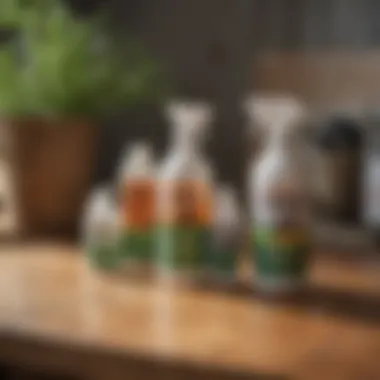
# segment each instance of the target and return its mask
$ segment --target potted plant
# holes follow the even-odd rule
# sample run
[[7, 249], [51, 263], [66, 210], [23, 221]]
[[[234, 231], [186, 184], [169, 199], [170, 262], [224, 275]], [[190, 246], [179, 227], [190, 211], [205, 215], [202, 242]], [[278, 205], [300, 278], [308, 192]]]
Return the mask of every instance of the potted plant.
[[159, 100], [163, 92], [157, 63], [147, 54], [138, 42], [129, 40], [118, 41], [98, 19], [79, 19], [60, 1], [37, 1], [3, 0], [0, 9], [0, 28], [8, 37], [0, 47], [0, 113], [14, 131], [19, 201], [22, 219], [26, 232], [34, 233], [59, 232], [74, 232], [83, 200], [91, 183], [97, 149], [97, 121], [123, 110], [135, 107], [142, 103]]

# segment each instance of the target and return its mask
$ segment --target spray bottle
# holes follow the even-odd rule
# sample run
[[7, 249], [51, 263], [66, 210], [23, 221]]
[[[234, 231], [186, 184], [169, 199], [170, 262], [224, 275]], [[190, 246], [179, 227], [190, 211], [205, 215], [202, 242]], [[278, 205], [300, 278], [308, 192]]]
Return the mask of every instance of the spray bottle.
[[186, 279], [193, 280], [201, 274], [210, 246], [210, 230], [212, 219], [212, 171], [207, 161], [203, 156], [201, 146], [212, 117], [212, 111], [209, 105], [202, 103], [173, 102], [167, 108], [167, 115], [172, 124], [172, 146], [159, 171], [158, 188], [158, 202], [157, 255], [160, 272], [164, 277]]
[[117, 242], [120, 231], [120, 224], [116, 208], [109, 191], [107, 188], [98, 188], [90, 194], [86, 202], [83, 215], [81, 236], [82, 240], [82, 244], [90, 264], [95, 267], [102, 269], [117, 269], [120, 260], [119, 252], [117, 248]]
[[256, 162], [252, 162], [249, 175], [250, 212], [252, 227], [252, 237], [256, 275], [256, 283], [262, 290], [272, 292], [286, 292], [298, 289], [305, 277], [310, 249], [311, 217], [311, 198], [312, 194], [309, 159], [301, 133], [302, 122], [305, 115], [305, 108], [295, 98], [279, 97], [251, 97], [246, 103], [246, 108], [250, 118], [258, 123], [267, 139], [263, 149]]
[[119, 171], [119, 188], [122, 231], [120, 241], [120, 248], [127, 265], [134, 266], [149, 265], [152, 253], [152, 237], [155, 219], [155, 183], [154, 162], [152, 150], [150, 146], [144, 143], [136, 143], [129, 148], [124, 156]]

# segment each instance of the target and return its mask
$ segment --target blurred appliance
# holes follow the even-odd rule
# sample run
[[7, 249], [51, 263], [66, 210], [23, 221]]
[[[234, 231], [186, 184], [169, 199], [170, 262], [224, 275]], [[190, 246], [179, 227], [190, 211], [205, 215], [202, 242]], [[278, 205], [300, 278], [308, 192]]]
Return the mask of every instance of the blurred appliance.
[[366, 126], [364, 137], [363, 162], [363, 182], [362, 213], [362, 219], [366, 227], [372, 230], [374, 236], [380, 244], [380, 112], [378, 115], [370, 117]]
[[319, 141], [322, 152], [324, 165], [323, 166], [324, 176], [327, 182], [328, 195], [323, 206], [323, 215], [332, 221], [347, 224], [356, 224], [360, 222], [361, 199], [361, 178], [362, 132], [362, 128], [358, 121], [354, 119], [343, 117], [334, 117], [323, 126], [319, 135]]

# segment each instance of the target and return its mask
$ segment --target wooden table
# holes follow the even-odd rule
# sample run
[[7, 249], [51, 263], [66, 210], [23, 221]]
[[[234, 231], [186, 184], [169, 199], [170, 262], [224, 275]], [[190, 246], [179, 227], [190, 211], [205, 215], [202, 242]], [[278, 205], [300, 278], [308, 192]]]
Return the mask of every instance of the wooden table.
[[229, 291], [185, 289], [177, 290], [142, 281], [131, 281], [119, 276], [108, 276], [89, 270], [78, 249], [60, 245], [37, 244], [26, 246], [4, 246], [0, 251], [0, 362], [65, 374], [81, 379], [182, 379], [262, 379], [351, 380], [380, 380], [380, 265], [374, 261], [357, 263], [318, 259], [313, 266], [310, 288], [303, 299], [293, 303], [281, 304], [263, 301], [245, 286]]

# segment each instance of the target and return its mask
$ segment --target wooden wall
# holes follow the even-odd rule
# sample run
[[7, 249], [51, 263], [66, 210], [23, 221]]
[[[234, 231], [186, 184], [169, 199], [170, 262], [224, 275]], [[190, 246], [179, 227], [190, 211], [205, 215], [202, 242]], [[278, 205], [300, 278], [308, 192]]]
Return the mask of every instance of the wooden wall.
[[257, 55], [254, 65], [253, 74], [253, 87], [258, 91], [283, 91], [297, 94], [317, 107], [326, 108], [350, 108], [354, 111], [367, 109], [380, 106], [380, 51], [356, 52], [331, 52], [317, 51], [315, 52], [294, 52], [262, 53]]
[[[218, 170], [217, 177], [222, 181], [231, 182], [244, 189], [245, 164], [247, 160], [248, 142], [245, 120], [241, 112], [240, 102], [249, 89], [260, 90], [290, 90], [320, 105], [347, 107], [358, 107], [358, 103], [369, 104], [368, 98], [375, 103], [380, 82], [380, 0], [171, 0], [67, 0], [84, 12], [106, 5], [114, 14], [116, 26], [142, 39], [156, 56], [162, 60], [179, 95], [198, 95], [208, 99], [217, 105], [218, 113], [214, 134], [208, 143], [209, 154]], [[142, 110], [143, 115], [129, 115], [111, 122], [104, 131], [102, 142], [102, 152], [97, 176], [99, 181], [111, 180], [122, 146], [134, 139], [146, 138], [154, 142], [159, 156], [165, 151], [168, 141], [168, 126], [159, 111]], [[379, 52], [364, 53], [359, 50], [379, 48]], [[352, 53], [335, 53], [339, 51], [351, 49]], [[269, 49], [278, 53], [261, 53]]]

